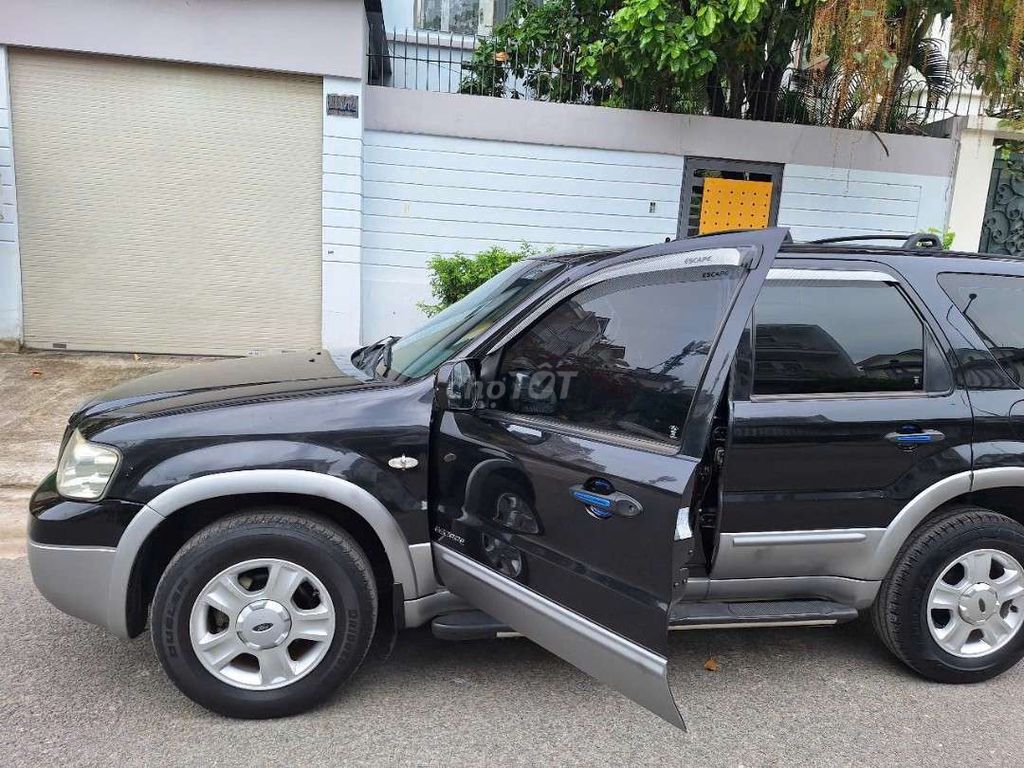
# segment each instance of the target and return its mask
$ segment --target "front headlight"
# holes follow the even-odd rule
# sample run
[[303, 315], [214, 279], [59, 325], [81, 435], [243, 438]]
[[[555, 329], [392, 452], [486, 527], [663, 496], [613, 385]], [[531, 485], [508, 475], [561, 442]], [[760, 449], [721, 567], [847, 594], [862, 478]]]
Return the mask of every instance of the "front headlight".
[[58, 463], [56, 483], [58, 492], [66, 498], [82, 500], [95, 500], [101, 497], [119, 462], [119, 453], [112, 447], [89, 442], [76, 429], [65, 446]]

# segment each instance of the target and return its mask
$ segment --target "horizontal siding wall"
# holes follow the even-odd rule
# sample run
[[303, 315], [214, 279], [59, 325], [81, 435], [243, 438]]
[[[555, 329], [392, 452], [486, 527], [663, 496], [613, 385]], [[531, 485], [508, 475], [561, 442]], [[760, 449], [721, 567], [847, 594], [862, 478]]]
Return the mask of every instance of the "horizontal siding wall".
[[430, 298], [426, 262], [434, 254], [473, 253], [497, 244], [514, 248], [524, 241], [540, 249], [629, 246], [656, 242], [675, 234], [682, 174], [682, 158], [675, 155], [578, 148], [374, 131], [364, 133], [362, 244], [363, 282], [363, 339], [406, 333], [423, 320], [416, 303]]
[[[408, 332], [424, 319], [416, 304], [430, 298], [426, 261], [435, 254], [473, 253], [497, 244], [515, 248], [524, 241], [542, 250], [650, 244], [675, 235], [684, 158], [678, 155], [531, 144], [467, 138], [369, 131], [364, 134], [362, 224], [363, 340]], [[943, 177], [787, 163], [785, 167], [778, 224], [792, 228], [794, 239], [803, 240], [855, 233], [920, 231], [944, 226], [950, 181]]]
[[804, 240], [843, 235], [876, 233], [908, 233], [927, 230], [931, 228], [944, 229], [951, 180], [945, 177], [789, 164], [785, 166], [778, 224], [791, 228], [794, 239]]

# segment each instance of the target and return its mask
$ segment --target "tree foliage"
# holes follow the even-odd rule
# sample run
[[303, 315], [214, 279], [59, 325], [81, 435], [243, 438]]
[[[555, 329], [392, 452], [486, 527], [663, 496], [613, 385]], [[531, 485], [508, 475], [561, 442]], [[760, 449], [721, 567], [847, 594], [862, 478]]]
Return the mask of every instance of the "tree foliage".
[[995, 113], [1009, 121], [1019, 128], [1024, 128], [1024, 0], [955, 0], [954, 43], [959, 53], [973, 64], [973, 84], [992, 100]]
[[1024, 116], [1022, 41], [1024, 37], [1024, 0], [682, 0], [542, 0], [517, 0], [505, 22], [477, 50], [461, 86], [467, 92], [661, 111], [700, 112], [730, 117], [804, 122], [879, 130], [909, 130], [933, 118], [955, 85], [945, 43], [930, 36], [938, 24], [951, 24], [955, 59], [969, 66], [975, 85], [1012, 120]]
[[[690, 3], [677, 0], [548, 0], [538, 5], [528, 0], [517, 0], [505, 22], [497, 27], [494, 35], [478, 48], [461, 87], [462, 91], [490, 95], [529, 96], [548, 100], [665, 111], [674, 109], [716, 64], [715, 45], [738, 28], [753, 22], [766, 0], [708, 0]], [[509, 83], [522, 84], [524, 92], [509, 91]]]

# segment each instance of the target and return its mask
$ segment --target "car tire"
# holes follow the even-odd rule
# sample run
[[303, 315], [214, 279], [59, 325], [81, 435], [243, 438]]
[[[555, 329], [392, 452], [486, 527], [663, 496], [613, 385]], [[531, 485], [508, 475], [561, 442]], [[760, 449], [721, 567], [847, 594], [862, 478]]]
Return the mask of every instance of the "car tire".
[[1009, 518], [987, 509], [967, 506], [954, 508], [917, 530], [902, 548], [871, 609], [874, 630], [897, 658], [926, 678], [943, 683], [973, 683], [990, 679], [1016, 664], [1024, 654], [1024, 587], [1013, 574], [1024, 564], [1024, 527]]
[[176, 686], [189, 698], [213, 712], [232, 717], [260, 719], [294, 715], [320, 704], [356, 672], [371, 645], [377, 618], [377, 591], [370, 561], [353, 537], [330, 522], [292, 510], [268, 509], [235, 515], [215, 522], [194, 535], [173, 557], [158, 583], [151, 609], [152, 640], [161, 664]]

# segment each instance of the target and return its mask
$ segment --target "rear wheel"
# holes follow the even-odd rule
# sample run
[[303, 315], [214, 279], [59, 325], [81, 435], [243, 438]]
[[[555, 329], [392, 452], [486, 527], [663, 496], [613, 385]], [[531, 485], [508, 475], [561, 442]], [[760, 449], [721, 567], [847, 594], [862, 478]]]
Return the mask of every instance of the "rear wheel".
[[226, 518], [197, 533], [176, 555], [162, 576], [153, 601], [151, 621], [154, 646], [165, 670], [182, 692], [205, 707], [224, 715], [247, 718], [270, 718], [298, 713], [320, 703], [355, 672], [369, 649], [376, 621], [377, 595], [371, 567], [365, 554], [348, 534], [329, 523], [288, 511], [263, 511]]
[[894, 654], [910, 667], [932, 680], [956, 683], [981, 681], [994, 677], [1018, 662], [1024, 652], [1024, 527], [1004, 516], [983, 508], [960, 507], [920, 529], [903, 548], [873, 607], [875, 630]]

